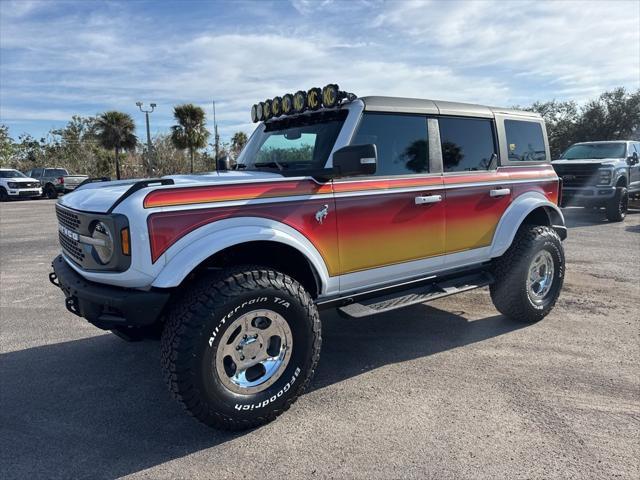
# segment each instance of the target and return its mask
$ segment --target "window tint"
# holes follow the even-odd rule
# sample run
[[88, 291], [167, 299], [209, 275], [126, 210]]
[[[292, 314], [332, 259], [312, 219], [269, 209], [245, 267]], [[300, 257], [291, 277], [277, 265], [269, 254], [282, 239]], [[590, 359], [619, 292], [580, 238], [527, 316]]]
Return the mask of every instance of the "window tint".
[[356, 134], [350, 144], [354, 145], [365, 144], [376, 144], [378, 160], [376, 175], [401, 175], [428, 172], [428, 157], [427, 120], [425, 116], [411, 115], [396, 115], [365, 113], [361, 121]]
[[31, 171], [31, 176], [42, 176], [42, 173], [43, 169], [41, 168], [37, 168]]
[[63, 169], [45, 169], [45, 175], [43, 176], [50, 177], [54, 176], [57, 177], [69, 175], [67, 171]]
[[492, 157], [496, 152], [492, 120], [486, 119], [464, 118], [440, 118], [439, 122], [442, 147], [444, 172], [487, 170], [490, 164]]
[[547, 161], [546, 157], [543, 133], [541, 124], [536, 122], [509, 120], [505, 120], [505, 127], [508, 150], [508, 159], [511, 161]]

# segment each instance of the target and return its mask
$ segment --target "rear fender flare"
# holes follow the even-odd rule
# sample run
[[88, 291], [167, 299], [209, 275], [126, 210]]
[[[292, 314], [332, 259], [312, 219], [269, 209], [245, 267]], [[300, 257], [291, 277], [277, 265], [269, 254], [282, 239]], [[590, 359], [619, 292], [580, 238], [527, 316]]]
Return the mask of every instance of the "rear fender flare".
[[497, 226], [490, 252], [491, 259], [500, 256], [510, 247], [518, 230], [527, 216], [536, 209], [540, 208], [544, 208], [549, 219], [550, 226], [565, 227], [564, 217], [559, 207], [555, 204], [551, 202], [543, 195], [537, 192], [528, 192], [516, 198], [513, 202], [506, 210]]
[[305, 256], [315, 270], [319, 279], [321, 293], [325, 293], [331, 283], [327, 267], [320, 253], [311, 242], [298, 231], [280, 222], [268, 219], [255, 217], [242, 217], [222, 220], [200, 227], [182, 238], [172, 246], [157, 261], [166, 263], [152, 284], [152, 287], [165, 288], [176, 287], [197, 267], [208, 258], [226, 248], [248, 242], [257, 241], [269, 241], [281, 243], [296, 249]]

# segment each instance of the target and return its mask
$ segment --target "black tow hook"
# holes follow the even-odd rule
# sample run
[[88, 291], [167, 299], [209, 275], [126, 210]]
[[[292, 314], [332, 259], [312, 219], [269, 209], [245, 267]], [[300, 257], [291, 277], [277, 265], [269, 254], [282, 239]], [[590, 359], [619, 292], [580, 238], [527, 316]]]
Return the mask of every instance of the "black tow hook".
[[52, 284], [59, 288], [61, 288], [60, 284], [57, 278], [57, 276], [55, 272], [50, 272], [49, 275], [49, 279]]
[[65, 301], [65, 305], [68, 311], [78, 316], [82, 316], [79, 311], [79, 307], [78, 305], [77, 298], [72, 296], [70, 297], [66, 297]]

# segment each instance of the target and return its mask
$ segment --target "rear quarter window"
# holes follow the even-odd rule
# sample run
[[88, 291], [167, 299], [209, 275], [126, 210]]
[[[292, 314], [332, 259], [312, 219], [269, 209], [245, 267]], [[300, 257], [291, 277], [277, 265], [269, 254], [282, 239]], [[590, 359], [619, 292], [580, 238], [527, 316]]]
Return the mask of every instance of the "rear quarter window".
[[547, 161], [542, 125], [537, 122], [514, 120], [504, 120], [509, 161], [524, 162], [536, 162]]

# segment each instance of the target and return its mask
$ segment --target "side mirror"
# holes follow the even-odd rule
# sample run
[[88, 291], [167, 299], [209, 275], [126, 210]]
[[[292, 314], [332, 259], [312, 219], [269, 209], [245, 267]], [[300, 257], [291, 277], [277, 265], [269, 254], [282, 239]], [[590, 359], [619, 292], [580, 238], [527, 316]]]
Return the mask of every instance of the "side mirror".
[[377, 165], [377, 149], [375, 144], [367, 144], [363, 145], [354, 145], [346, 146], [334, 152], [333, 157], [333, 167], [336, 177], [344, 177], [360, 175], [371, 175], [375, 174]]
[[634, 152], [632, 155], [627, 158], [627, 163], [630, 165], [634, 165], [639, 163], [639, 157], [637, 152]]

